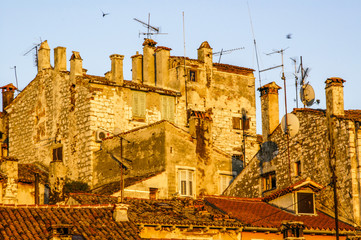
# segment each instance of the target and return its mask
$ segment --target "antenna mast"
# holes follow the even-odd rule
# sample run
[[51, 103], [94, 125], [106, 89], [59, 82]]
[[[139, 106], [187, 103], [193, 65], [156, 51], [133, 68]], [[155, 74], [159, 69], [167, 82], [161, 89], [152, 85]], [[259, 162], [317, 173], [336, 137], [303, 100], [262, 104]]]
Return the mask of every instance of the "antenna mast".
[[147, 33], [139, 33], [139, 37], [141, 35], [146, 35], [148, 39], [151, 38], [152, 35], [166, 34], [168, 33], [160, 33], [160, 31], [159, 27], [155, 27], [151, 25], [150, 24], [150, 13], [148, 13], [148, 23], [146, 23], [136, 18], [134, 18], [132, 19], [140, 23], [145, 27], [147, 28]]
[[296, 97], [295, 102], [296, 100], [296, 108], [298, 108], [298, 79], [297, 72], [296, 59], [292, 58], [289, 58], [294, 62], [295, 68], [295, 74], [294, 72], [295, 79], [295, 83]]
[[22, 55], [25, 56], [35, 49], [35, 57], [34, 62], [35, 60], [35, 66], [38, 67], [38, 47], [42, 44], [41, 43], [37, 44], [26, 52], [26, 53]]
[[[185, 31], [185, 26], [184, 15], [184, 11], [182, 12], [183, 22], [183, 33], [184, 49], [184, 70], [185, 86], [185, 93], [186, 107], [186, 111], [188, 111], [188, 107], [187, 94], [187, 81], [186, 64], [186, 48]], [[188, 119], [187, 121], [187, 126], [188, 124]]]
[[244, 49], [244, 47], [240, 47], [242, 48], [236, 48], [228, 50], [223, 51], [223, 47], [221, 50], [221, 51], [213, 53], [213, 55], [219, 55], [219, 59], [218, 63], [220, 63], [221, 57], [223, 54], [228, 54], [234, 51]]

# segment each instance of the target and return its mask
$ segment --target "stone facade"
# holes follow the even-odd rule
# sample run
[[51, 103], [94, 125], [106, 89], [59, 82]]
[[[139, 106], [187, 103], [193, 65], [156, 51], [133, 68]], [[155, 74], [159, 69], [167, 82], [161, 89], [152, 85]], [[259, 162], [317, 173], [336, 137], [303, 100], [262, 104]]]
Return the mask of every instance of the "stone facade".
[[9, 154], [17, 158], [21, 163], [40, 162], [48, 166], [53, 159], [53, 151], [61, 145], [62, 149], [61, 158], [67, 168], [67, 178], [84, 181], [93, 184], [92, 173], [94, 166], [94, 153], [100, 149], [100, 141], [96, 141], [99, 131], [112, 134], [126, 131], [165, 119], [187, 131], [190, 111], [210, 112], [213, 120], [212, 138], [215, 146], [230, 154], [243, 155], [243, 132], [239, 126], [234, 127], [234, 121], [239, 122], [242, 116], [247, 116], [249, 126], [246, 131], [247, 138], [245, 139], [246, 161], [252, 158], [258, 149], [256, 134], [255, 83], [252, 69], [245, 68], [212, 62], [212, 50], [206, 41], [198, 50], [198, 60], [170, 56], [170, 49], [165, 47], [157, 47], [154, 41], [148, 39], [144, 42], [143, 55], [138, 54], [132, 57], [133, 80], [129, 81], [123, 80], [122, 55], [111, 55], [111, 70], [103, 77], [87, 75], [86, 70], [82, 68], [83, 60], [78, 52], [74, 52], [70, 59], [70, 71], [66, 70], [66, 52], [64, 47], [54, 48], [54, 68], [50, 63], [50, 49], [46, 41], [41, 44], [39, 51], [38, 74], [14, 100], [6, 109], [9, 115]]
[[[269, 137], [269, 141], [264, 143], [260, 150], [247, 167], [235, 180], [227, 190], [225, 195], [249, 197], [255, 197], [266, 196], [278, 189], [282, 189], [302, 179], [309, 178], [325, 187], [318, 193], [316, 198], [319, 203], [319, 207], [331, 214], [334, 207], [332, 180], [332, 169], [335, 165], [335, 173], [337, 177], [337, 194], [339, 202], [339, 212], [342, 217], [355, 224], [360, 224], [360, 182], [360, 154], [361, 140], [360, 133], [361, 110], [344, 110], [340, 105], [343, 101], [342, 81], [335, 78], [331, 78], [326, 81], [327, 110], [313, 109], [294, 109], [293, 113], [298, 117], [300, 125], [298, 133], [287, 142], [287, 138], [279, 125]], [[275, 177], [275, 185], [266, 187], [265, 182], [270, 173]], [[336, 113], [335, 109], [343, 109]], [[329, 94], [333, 91], [339, 94]], [[287, 151], [289, 145], [289, 158]]]
[[[223, 181], [227, 181], [227, 187], [230, 180], [240, 172], [240, 162], [235, 162], [230, 155], [214, 147], [211, 141], [212, 131], [211, 120], [191, 117], [190, 127], [196, 130], [195, 137], [167, 121], [163, 121], [104, 140], [101, 151], [97, 153], [94, 163], [94, 190], [99, 186], [103, 186], [111, 182], [118, 182], [111, 194], [119, 197], [120, 179], [120, 162], [128, 169], [124, 178], [126, 183], [132, 179], [137, 179], [132, 185], [126, 184], [124, 195], [125, 197], [150, 198], [152, 188], [156, 193], [156, 198], [165, 199], [180, 196], [196, 197], [204, 195], [221, 194]], [[122, 140], [122, 149], [120, 146]]]

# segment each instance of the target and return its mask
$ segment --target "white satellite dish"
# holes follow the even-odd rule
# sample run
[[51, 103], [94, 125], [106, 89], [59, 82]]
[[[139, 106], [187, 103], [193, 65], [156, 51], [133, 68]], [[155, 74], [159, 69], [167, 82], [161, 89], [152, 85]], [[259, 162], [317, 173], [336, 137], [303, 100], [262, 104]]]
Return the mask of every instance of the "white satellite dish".
[[282, 118], [281, 125], [282, 129], [285, 134], [288, 133], [290, 137], [293, 137], [298, 133], [299, 129], [299, 121], [296, 115], [295, 115], [291, 113], [287, 114], [287, 120], [288, 124], [286, 129], [286, 115]]
[[301, 100], [303, 104], [309, 107], [310, 106], [314, 103], [315, 97], [315, 93], [313, 87], [307, 83], [308, 84], [303, 85], [300, 90], [300, 94]]
[[113, 133], [114, 131], [114, 135], [117, 135], [123, 132], [122, 131], [120, 128], [116, 127], [115, 126]]

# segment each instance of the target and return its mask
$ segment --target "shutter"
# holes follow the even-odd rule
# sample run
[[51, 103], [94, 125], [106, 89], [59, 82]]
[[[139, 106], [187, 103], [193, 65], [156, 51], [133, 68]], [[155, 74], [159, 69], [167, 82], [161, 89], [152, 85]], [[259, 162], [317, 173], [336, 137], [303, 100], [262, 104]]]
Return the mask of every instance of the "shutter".
[[193, 194], [193, 173], [192, 171], [188, 171], [188, 175], [189, 187], [189, 192], [188, 190], [189, 194], [187, 195], [192, 196]]
[[166, 96], [162, 96], [162, 105], [161, 109], [162, 119], [168, 120], [167, 119], [167, 98]]
[[180, 191], [181, 195], [186, 195], [187, 193], [186, 189], [187, 181], [186, 182], [187, 175], [186, 177], [187, 172], [185, 170], [181, 170], [179, 171], [180, 181]]
[[134, 91], [133, 92], [133, 103], [132, 110], [133, 116], [139, 116], [139, 105], [138, 92]]
[[233, 129], [240, 129], [240, 118], [238, 117], [233, 117], [232, 120], [233, 125]]
[[243, 120], [242, 118], [242, 128], [243, 130], [247, 130], [250, 129], [250, 119], [252, 118], [250, 118]]
[[298, 209], [298, 213], [309, 213], [313, 214], [314, 212], [313, 194], [314, 193], [303, 193], [299, 192], [298, 194], [297, 192]]
[[168, 97], [168, 117], [169, 121], [174, 122], [174, 115], [175, 101], [174, 97]]
[[141, 117], [145, 117], [146, 113], [146, 93], [142, 92], [140, 92], [139, 97], [140, 97], [139, 100], [139, 116]]

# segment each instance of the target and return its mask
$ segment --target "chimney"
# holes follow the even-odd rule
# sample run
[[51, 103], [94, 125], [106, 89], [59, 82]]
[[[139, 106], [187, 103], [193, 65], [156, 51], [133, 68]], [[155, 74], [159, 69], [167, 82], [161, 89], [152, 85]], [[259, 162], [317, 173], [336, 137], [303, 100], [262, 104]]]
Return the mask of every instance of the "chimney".
[[329, 78], [325, 81], [326, 85], [325, 89], [326, 91], [326, 115], [329, 116], [335, 115], [336, 116], [344, 116], [344, 103], [343, 86], [343, 82], [347, 82], [341, 78], [337, 78], [335, 77], [333, 78]]
[[154, 40], [150, 39], [145, 39], [143, 46], [143, 84], [149, 85], [151, 86], [155, 86], [155, 45], [157, 44]]
[[124, 56], [122, 55], [114, 54], [110, 56], [111, 62], [111, 81], [115, 82], [118, 85], [123, 85], [124, 78], [123, 77], [123, 62]]
[[16, 204], [17, 202], [18, 188], [17, 184], [18, 182], [18, 160], [14, 158], [8, 157], [3, 157], [1, 160], [1, 164], [0, 168], [1, 172], [5, 174], [7, 178], [6, 186], [5, 187], [3, 191], [4, 192], [3, 201], [4, 204]]
[[259, 88], [261, 99], [262, 126], [262, 130], [263, 140], [264, 142], [268, 141], [269, 136], [275, 129], [279, 124], [279, 109], [278, 94], [278, 90], [281, 89], [275, 82], [271, 82]]
[[189, 131], [192, 137], [197, 139], [197, 145], [196, 147], [198, 152], [202, 158], [206, 158], [209, 152], [209, 148], [212, 144], [213, 143], [212, 132], [212, 127], [213, 121], [212, 123], [211, 113], [207, 112], [196, 111], [192, 111], [191, 114], [189, 121]]
[[129, 205], [120, 203], [116, 204], [115, 204], [113, 212], [113, 217], [114, 221], [119, 222], [125, 222], [129, 221], [128, 216], [128, 209]]
[[165, 47], [157, 47], [155, 50], [156, 58], [155, 56], [156, 66], [156, 85], [160, 87], [167, 87], [169, 83], [169, 66], [170, 50], [172, 49]]
[[281, 231], [283, 234], [283, 239], [286, 240], [304, 240], [303, 232], [304, 226], [303, 222], [291, 221], [283, 221], [281, 227]]
[[64, 200], [64, 196], [63, 189], [65, 182], [66, 175], [67, 171], [65, 166], [62, 161], [63, 160], [54, 160], [50, 162], [49, 176], [50, 194], [49, 199], [49, 203], [54, 204], [60, 201]]
[[43, 41], [45, 42], [42, 42], [38, 51], [38, 72], [42, 71], [40, 70], [51, 68], [50, 61], [50, 50], [49, 46], [47, 42], [47, 40]]
[[2, 91], [2, 96], [3, 108], [3, 112], [7, 106], [13, 101], [14, 97], [14, 93], [17, 88], [12, 84], [8, 84], [8, 85], [1, 87]]
[[132, 82], [138, 83], [142, 83], [143, 79], [142, 73], [143, 69], [143, 57], [137, 50], [136, 55], [135, 55], [131, 57], [132, 59]]
[[200, 46], [198, 49], [198, 60], [205, 63], [206, 66], [211, 67], [212, 67], [213, 62], [212, 57], [212, 49], [207, 41], [204, 41]]
[[52, 226], [47, 229], [49, 233], [48, 240], [68, 240], [73, 239], [73, 225], [69, 224], [53, 224]]
[[64, 71], [68, 70], [66, 68], [66, 49], [67, 48], [58, 46], [58, 47], [54, 49], [54, 69], [57, 71]]
[[82, 59], [79, 53], [80, 52], [72, 51], [73, 54], [72, 55], [70, 59], [70, 77], [72, 80], [76, 77], [74, 76], [82, 76], [83, 72], [82, 65]]

